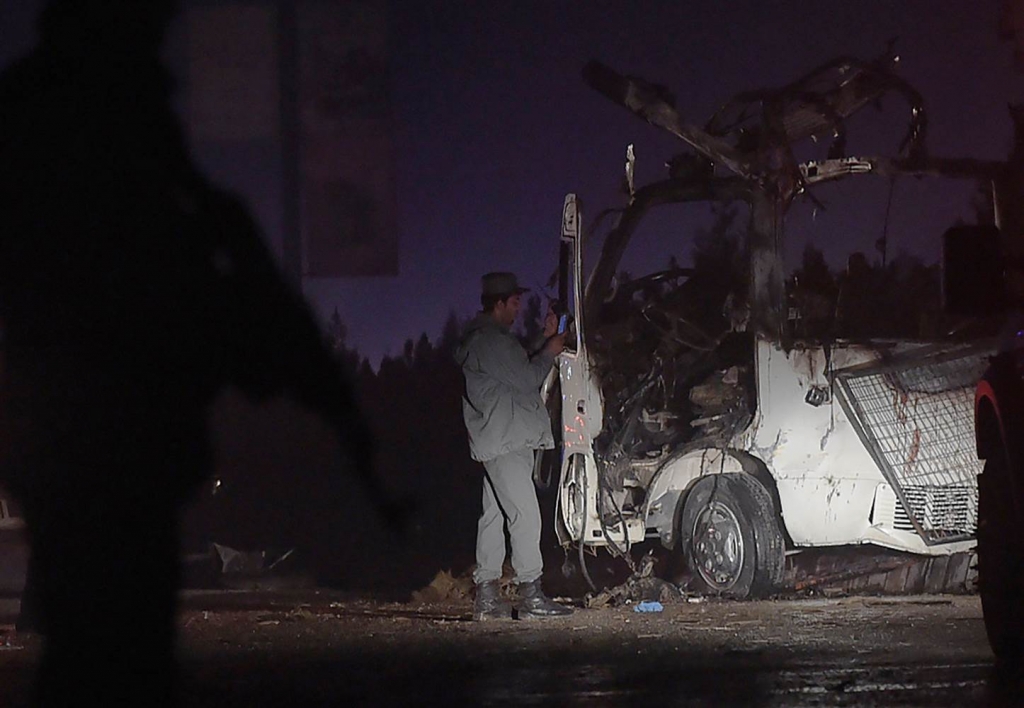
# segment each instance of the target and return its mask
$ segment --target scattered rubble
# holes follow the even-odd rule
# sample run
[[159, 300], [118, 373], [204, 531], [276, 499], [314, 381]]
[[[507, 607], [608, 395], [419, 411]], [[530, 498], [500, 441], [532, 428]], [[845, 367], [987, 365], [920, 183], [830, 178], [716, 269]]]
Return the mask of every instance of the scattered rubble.
[[653, 575], [655, 564], [653, 554], [648, 552], [637, 565], [636, 570], [625, 582], [617, 586], [603, 590], [585, 599], [585, 606], [589, 608], [612, 607], [633, 603], [643, 603], [648, 602], [666, 604], [679, 601], [685, 596], [678, 586]]
[[422, 604], [429, 604], [450, 601], [464, 601], [472, 598], [473, 586], [472, 577], [466, 574], [456, 577], [448, 570], [442, 570], [437, 573], [432, 581], [425, 587], [412, 593], [412, 602]]
[[[901, 596], [945, 594], [958, 596], [977, 592], [977, 559], [974, 551], [931, 557], [871, 547], [858, 548], [808, 549], [790, 555], [787, 560], [784, 582], [777, 595], [781, 598], [807, 596], [840, 597], [849, 595]], [[656, 565], [666, 559], [649, 550], [637, 563], [635, 571], [622, 583], [585, 595], [582, 605], [588, 608], [610, 608], [647, 603], [675, 604], [704, 602], [707, 595], [696, 592], [689, 585], [690, 575], [671, 576], [675, 582], [655, 576]], [[457, 575], [447, 569], [438, 572], [429, 584], [411, 594], [411, 603], [423, 605], [470, 602], [474, 593], [471, 569]], [[512, 571], [508, 568], [501, 581], [503, 591], [509, 596], [513, 590]]]

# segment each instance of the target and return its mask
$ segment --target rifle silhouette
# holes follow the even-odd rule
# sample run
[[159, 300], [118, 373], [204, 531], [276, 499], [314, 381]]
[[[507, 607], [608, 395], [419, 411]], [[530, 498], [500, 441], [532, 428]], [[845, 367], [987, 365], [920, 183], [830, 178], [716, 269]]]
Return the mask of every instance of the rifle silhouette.
[[207, 187], [200, 208], [201, 227], [197, 234], [205, 243], [212, 266], [209, 305], [200, 314], [201, 326], [213, 334], [206, 351], [213, 351], [212, 369], [221, 386], [232, 383], [256, 401], [282, 393], [319, 416], [330, 426], [351, 462], [354, 473], [374, 507], [391, 528], [402, 528], [411, 509], [410, 504], [388, 495], [373, 467], [374, 437], [357, 404], [353, 389], [335, 358], [307, 303], [283, 277], [257, 226], [242, 203], [230, 193]]

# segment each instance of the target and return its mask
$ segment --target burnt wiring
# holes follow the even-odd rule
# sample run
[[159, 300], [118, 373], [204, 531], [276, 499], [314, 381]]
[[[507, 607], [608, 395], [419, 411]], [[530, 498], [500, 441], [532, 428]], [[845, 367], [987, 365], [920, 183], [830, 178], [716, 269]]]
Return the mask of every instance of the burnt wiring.
[[[613, 493], [608, 484], [607, 477], [599, 466], [598, 473], [599, 502], [598, 517], [604, 539], [615, 554], [622, 556], [632, 572], [636, 571], [635, 565], [630, 554], [631, 548], [624, 514], [614, 497]], [[618, 519], [623, 536], [625, 547], [624, 551], [612, 538], [609, 532], [608, 527], [600, 507], [604, 497], [609, 500]], [[624, 454], [619, 449], [618, 455]]]
[[[599, 492], [597, 516], [603, 536], [614, 554], [623, 557], [632, 574], [637, 574], [637, 567], [631, 556], [631, 545], [629, 541], [628, 532], [624, 515], [607, 485], [607, 481], [600, 468], [597, 475]], [[587, 568], [584, 549], [585, 543], [588, 492], [587, 473], [585, 467], [581, 476], [582, 508], [582, 516], [580, 534], [577, 544], [579, 565], [582, 573], [592, 592], [599, 592]], [[600, 508], [601, 500], [605, 494], [610, 499], [619, 520], [625, 544], [625, 549], [621, 548], [612, 538], [605, 520]]]
[[586, 565], [584, 548], [585, 544], [582, 538], [577, 545], [578, 549], [579, 562], [582, 573], [586, 581], [592, 592], [598, 592], [597, 588], [589, 573]]
[[587, 474], [584, 462], [584, 468], [582, 476], [582, 515], [580, 533], [580, 537], [578, 541], [579, 564], [583, 575], [592, 592], [597, 592], [597, 588], [590, 575], [586, 565], [584, 549], [585, 544], [586, 522], [587, 491]]
[[[685, 402], [674, 399], [680, 390], [692, 392], [703, 383], [711, 385], [726, 375], [719, 371], [723, 366], [713, 352], [693, 352], [692, 358], [686, 360], [685, 372], [677, 366], [681, 360], [675, 358], [666, 363], [656, 352], [654, 365], [642, 377], [634, 388], [630, 387], [625, 398], [610, 406], [605, 417], [604, 432], [595, 442], [595, 451], [598, 457], [610, 462], [606, 474], [611, 485], [618, 490], [616, 472], [622, 470], [613, 463], [618, 457], [664, 453], [667, 448], [698, 437], [724, 444], [750, 420], [753, 403], [749, 401], [750, 385], [734, 378], [729, 387], [741, 386], [745, 393], [743, 399], [732, 400], [737, 394], [730, 393], [721, 401], [712, 394], [712, 400], [701, 402], [691, 397]], [[660, 422], [661, 428], [656, 430], [648, 427], [643, 414], [650, 408], [675, 411], [671, 423]], [[705, 428], [697, 429], [685, 427], [686, 420], [699, 422]], [[613, 400], [610, 391], [606, 388], [606, 400]]]

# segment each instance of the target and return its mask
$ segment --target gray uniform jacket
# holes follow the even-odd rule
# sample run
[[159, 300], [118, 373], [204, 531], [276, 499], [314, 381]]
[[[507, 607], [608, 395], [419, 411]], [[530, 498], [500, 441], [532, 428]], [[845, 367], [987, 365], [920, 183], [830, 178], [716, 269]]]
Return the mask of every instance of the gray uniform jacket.
[[466, 384], [463, 397], [463, 414], [469, 437], [471, 455], [474, 460], [487, 461], [509, 452], [525, 449], [550, 449], [554, 446], [549, 415], [541, 399], [540, 388], [554, 361], [552, 354], [542, 351], [531, 358], [513, 334], [489, 315], [480, 314], [466, 326], [462, 342], [456, 352], [456, 358], [464, 373]]

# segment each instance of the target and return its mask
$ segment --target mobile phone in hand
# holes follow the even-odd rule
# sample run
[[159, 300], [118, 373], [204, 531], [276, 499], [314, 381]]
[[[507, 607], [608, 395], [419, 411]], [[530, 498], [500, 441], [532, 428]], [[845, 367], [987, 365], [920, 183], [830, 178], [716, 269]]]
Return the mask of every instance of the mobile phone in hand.
[[559, 335], [565, 332], [567, 327], [568, 321], [568, 314], [562, 314], [559, 318], [557, 332]]

